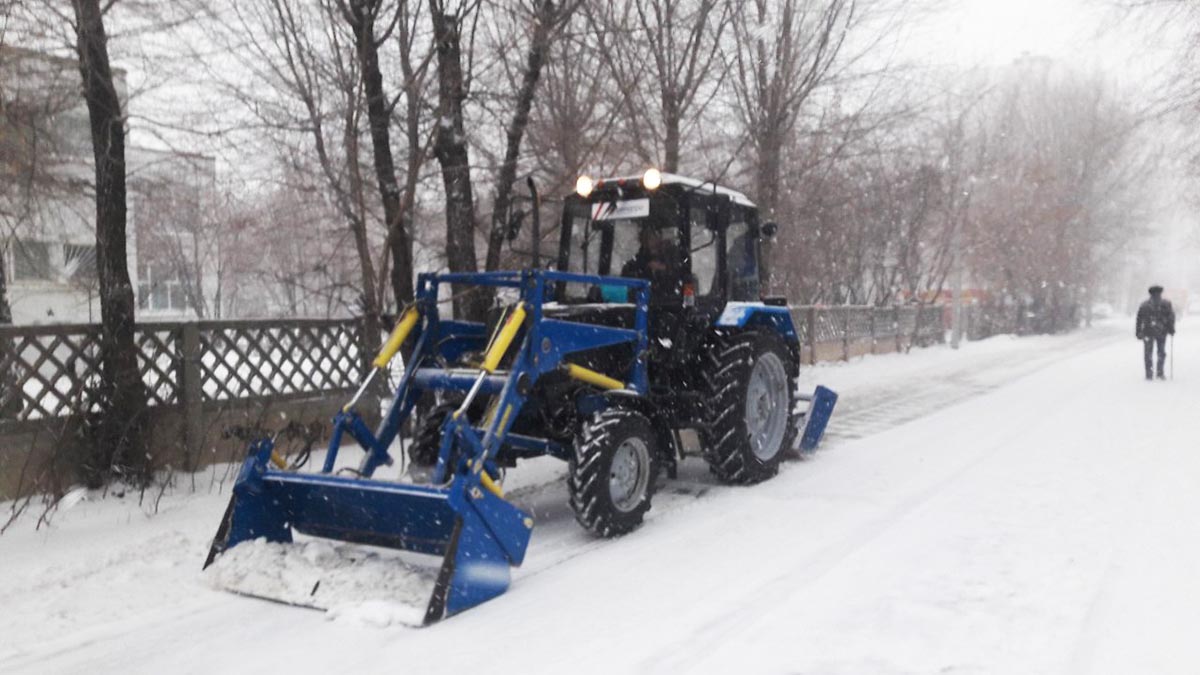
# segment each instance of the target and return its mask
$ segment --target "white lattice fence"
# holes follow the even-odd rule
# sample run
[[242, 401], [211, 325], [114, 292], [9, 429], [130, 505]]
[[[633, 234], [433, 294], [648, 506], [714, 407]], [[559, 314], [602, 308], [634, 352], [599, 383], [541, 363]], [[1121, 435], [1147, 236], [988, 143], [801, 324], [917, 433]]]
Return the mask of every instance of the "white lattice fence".
[[[187, 323], [147, 323], [139, 325], [135, 334], [139, 366], [149, 406], [173, 406], [191, 400], [203, 402], [248, 399], [292, 398], [353, 388], [363, 376], [362, 325], [360, 320], [289, 320], [281, 321], [222, 321]], [[0, 422], [30, 422], [62, 417], [96, 410], [95, 395], [101, 381], [101, 331], [97, 325], [46, 326], [0, 327]], [[184, 363], [198, 364], [196, 382], [185, 382]], [[200, 335], [191, 347], [185, 348], [184, 330]]]

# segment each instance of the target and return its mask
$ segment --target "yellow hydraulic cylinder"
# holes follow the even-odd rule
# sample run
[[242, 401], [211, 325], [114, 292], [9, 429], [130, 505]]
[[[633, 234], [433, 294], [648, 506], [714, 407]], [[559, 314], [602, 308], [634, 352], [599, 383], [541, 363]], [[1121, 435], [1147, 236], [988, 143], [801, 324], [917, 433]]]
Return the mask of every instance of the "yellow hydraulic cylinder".
[[481, 483], [484, 488], [491, 492], [497, 497], [503, 499], [504, 495], [501, 488], [490, 476], [486, 471], [482, 471], [480, 474]]
[[581, 381], [604, 389], [611, 390], [623, 389], [627, 386], [620, 381], [603, 374], [575, 364], [565, 363], [566, 373], [571, 377]]
[[526, 315], [524, 302], [517, 304], [494, 341], [488, 350], [481, 368], [488, 373], [494, 372], [507, 351], [524, 322]]
[[374, 367], [380, 369], [385, 368], [398, 351], [419, 320], [419, 313], [414, 305], [404, 311], [388, 339], [373, 362]]
[[496, 496], [503, 499], [504, 497], [502, 486], [493, 479], [486, 470], [483, 470], [483, 463], [475, 464], [474, 460], [468, 460], [467, 465], [480, 475], [481, 485]]
[[420, 316], [419, 312], [415, 306], [409, 306], [402, 314], [387, 341], [373, 362], [373, 367], [352, 398], [342, 408], [343, 412], [349, 412], [356, 404], [380, 370], [384, 370], [403, 344], [419, 320]]

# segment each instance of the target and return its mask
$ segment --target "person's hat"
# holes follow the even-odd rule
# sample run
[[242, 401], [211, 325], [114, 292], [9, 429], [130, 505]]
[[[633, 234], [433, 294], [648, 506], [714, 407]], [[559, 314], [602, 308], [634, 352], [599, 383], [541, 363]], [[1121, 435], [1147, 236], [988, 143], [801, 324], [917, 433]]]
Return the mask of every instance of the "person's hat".
[[1153, 295], [1156, 294], [1161, 294], [1163, 291], [1163, 287], [1159, 285], [1154, 285], [1149, 288], [1149, 293]]

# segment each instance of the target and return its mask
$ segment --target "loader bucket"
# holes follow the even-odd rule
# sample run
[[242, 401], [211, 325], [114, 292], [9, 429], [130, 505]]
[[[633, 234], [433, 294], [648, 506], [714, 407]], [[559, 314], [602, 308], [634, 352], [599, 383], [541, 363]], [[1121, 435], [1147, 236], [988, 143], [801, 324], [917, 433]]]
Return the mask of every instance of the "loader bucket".
[[522, 564], [533, 523], [526, 513], [486, 490], [469, 487], [470, 475], [460, 475], [446, 488], [395, 483], [325, 474], [301, 474], [268, 468], [271, 441], [260, 441], [244, 464], [206, 562], [206, 568], [224, 552], [250, 540], [264, 538], [267, 542], [290, 543], [294, 532], [315, 537], [438, 556], [442, 559], [419, 625], [433, 623], [505, 593], [510, 583], [510, 567]]
[[838, 397], [834, 391], [823, 386], [818, 385], [811, 396], [800, 397], [809, 401], [809, 408], [804, 417], [804, 421], [798, 443], [799, 451], [806, 453], [815, 450], [821, 439], [828, 424]]

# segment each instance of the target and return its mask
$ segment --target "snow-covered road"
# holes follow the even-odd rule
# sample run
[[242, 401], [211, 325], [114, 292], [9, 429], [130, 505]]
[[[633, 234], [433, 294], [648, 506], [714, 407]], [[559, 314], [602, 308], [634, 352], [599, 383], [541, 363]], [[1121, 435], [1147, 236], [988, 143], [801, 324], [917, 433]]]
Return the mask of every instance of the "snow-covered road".
[[[665, 485], [644, 528], [617, 541], [592, 541], [575, 527], [559, 485], [523, 493], [539, 522], [528, 559], [507, 595], [432, 628], [374, 627], [370, 610], [331, 621], [325, 615], [219, 593], [208, 588], [197, 569], [225, 502], [222, 495], [167, 494], [154, 517], [123, 500], [84, 501], [37, 532], [28, 521], [0, 538], [0, 672], [222, 672], [486, 672], [1123, 673], [1195, 673], [1200, 655], [1200, 488], [1200, 344], [1182, 325], [1175, 382], [1144, 384], [1139, 373], [1140, 348], [1123, 325], [1064, 336], [989, 340], [955, 352], [942, 348], [809, 369], [802, 379], [830, 384], [843, 395], [826, 443], [816, 457], [788, 465], [777, 479], [751, 488], [713, 486], [700, 461], [685, 463], [682, 483]], [[557, 466], [533, 469], [540, 480], [553, 480]]]

